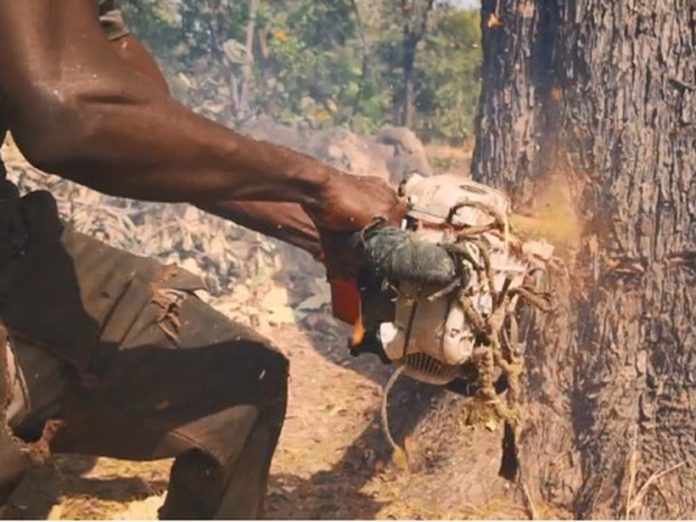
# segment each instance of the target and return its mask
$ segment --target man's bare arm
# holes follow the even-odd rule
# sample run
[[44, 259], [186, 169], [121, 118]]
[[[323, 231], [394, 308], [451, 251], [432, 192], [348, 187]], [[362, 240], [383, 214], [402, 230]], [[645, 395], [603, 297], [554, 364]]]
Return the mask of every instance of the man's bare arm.
[[[246, 201], [217, 201], [200, 205], [201, 209], [224, 218], [261, 233], [287, 242], [308, 252], [318, 259], [322, 254], [322, 249], [320, 235], [314, 224], [304, 211], [301, 205], [294, 203]], [[111, 47], [122, 61], [154, 82], [165, 95], [169, 93], [168, 85], [156, 61], [141, 43], [130, 34], [109, 42]]]
[[321, 239], [317, 230], [310, 218], [303, 211], [301, 206], [291, 203], [274, 202], [224, 201], [199, 206], [203, 210], [224, 218], [261, 233], [284, 241], [308, 252], [318, 259], [322, 253]]
[[200, 205], [229, 200], [281, 201], [299, 203], [319, 226], [340, 229], [353, 229], [364, 225], [377, 215], [393, 217], [401, 212], [395, 194], [380, 180], [346, 176], [309, 157], [283, 148], [249, 139], [196, 115], [167, 96], [150, 79], [128, 67], [112, 52], [100, 30], [92, 0], [22, 0], [0, 0], [0, 95], [13, 133], [28, 159], [43, 169], [111, 194], [160, 201], [187, 201]]

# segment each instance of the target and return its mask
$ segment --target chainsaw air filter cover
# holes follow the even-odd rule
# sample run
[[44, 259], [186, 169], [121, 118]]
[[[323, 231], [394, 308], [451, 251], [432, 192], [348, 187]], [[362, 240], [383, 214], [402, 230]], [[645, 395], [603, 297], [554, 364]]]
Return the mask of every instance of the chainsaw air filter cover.
[[[510, 290], [521, 286], [529, 269], [529, 253], [547, 261], [552, 255], [552, 247], [545, 243], [526, 243], [514, 253], [507, 223], [511, 203], [504, 194], [487, 186], [454, 176], [446, 175], [425, 178], [414, 174], [400, 189], [410, 205], [408, 230], [415, 240], [427, 242], [446, 248], [455, 245], [459, 253], [459, 285], [450, 288], [411, 281], [398, 281], [393, 321], [382, 323], [379, 328], [380, 338], [386, 354], [392, 360], [404, 366], [404, 372], [414, 378], [434, 384], [445, 384], [460, 376], [462, 366], [470, 360], [477, 341], [474, 331], [468, 322], [459, 297], [464, 292], [481, 317], [486, 318], [492, 313], [494, 305], [490, 284], [474, 266], [484, 267], [488, 258], [493, 287], [498, 293], [505, 287]], [[513, 312], [517, 302], [517, 297], [509, 301], [509, 311]]]

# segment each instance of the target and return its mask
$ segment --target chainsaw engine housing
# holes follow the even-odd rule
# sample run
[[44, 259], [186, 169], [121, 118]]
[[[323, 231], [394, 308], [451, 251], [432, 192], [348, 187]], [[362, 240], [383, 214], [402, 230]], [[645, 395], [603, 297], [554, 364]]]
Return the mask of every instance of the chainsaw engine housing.
[[[459, 296], [464, 292], [481, 317], [486, 318], [492, 313], [494, 306], [491, 283], [497, 293], [503, 289], [510, 290], [521, 286], [530, 268], [530, 254], [546, 260], [551, 257], [552, 249], [547, 243], [527, 242], [516, 253], [511, 245], [507, 221], [510, 211], [510, 200], [502, 193], [487, 186], [458, 177], [446, 175], [426, 178], [415, 174], [402, 185], [401, 190], [410, 207], [406, 226], [415, 240], [434, 243], [443, 247], [456, 244], [460, 254], [457, 259], [465, 259], [458, 268], [461, 272], [457, 285], [450, 289], [409, 281], [393, 282], [394, 294], [393, 321], [381, 322], [378, 328], [379, 336], [384, 351], [390, 360], [404, 367], [404, 373], [416, 379], [436, 385], [444, 385], [463, 375], [463, 366], [471, 359], [477, 340], [474, 330], [468, 322]], [[487, 266], [492, 282], [480, 277], [481, 271], [471, 268]], [[517, 303], [517, 297], [509, 301], [509, 311], [513, 311]], [[471, 233], [463, 240], [462, 232]]]

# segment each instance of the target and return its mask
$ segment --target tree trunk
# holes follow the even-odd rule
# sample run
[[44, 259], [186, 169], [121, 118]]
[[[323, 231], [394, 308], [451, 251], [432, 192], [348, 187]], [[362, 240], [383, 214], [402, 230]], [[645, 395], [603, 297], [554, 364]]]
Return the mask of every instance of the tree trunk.
[[254, 55], [253, 48], [256, 29], [257, 14], [259, 5], [259, 0], [250, 0], [249, 5], [249, 18], [246, 29], [246, 39], [245, 43], [246, 53], [246, 60], [243, 69], [243, 79], [241, 89], [240, 101], [241, 117], [247, 116], [249, 109], [249, 97], [250, 85], [253, 73]]
[[418, 45], [426, 33], [430, 13], [434, 5], [434, 0], [425, 0], [421, 2], [410, 0], [401, 0], [400, 5], [404, 21], [402, 45], [403, 95], [401, 106], [401, 116], [400, 121], [402, 126], [412, 127], [415, 108], [415, 64]]
[[414, 68], [418, 42], [418, 38], [411, 34], [405, 33], [403, 43], [403, 59], [404, 89], [401, 125], [405, 127], [411, 127], [413, 122], [414, 102], [415, 87]]
[[690, 0], [483, 0], [482, 13], [484, 48], [483, 81], [473, 173], [476, 179], [501, 187], [513, 196], [516, 208], [542, 219], [537, 231], [563, 238], [559, 246], [569, 272], [551, 277], [558, 299], [558, 313], [546, 318], [538, 317], [527, 342], [526, 421], [521, 443], [522, 478], [536, 504], [569, 508], [579, 517], [696, 517], [696, 5]]
[[362, 56], [361, 78], [358, 92], [355, 98], [353, 105], [350, 122], [355, 118], [360, 108], [366, 84], [368, 78], [369, 66], [370, 47], [368, 43], [360, 10], [357, 0], [351, 0], [351, 4], [359, 38]]

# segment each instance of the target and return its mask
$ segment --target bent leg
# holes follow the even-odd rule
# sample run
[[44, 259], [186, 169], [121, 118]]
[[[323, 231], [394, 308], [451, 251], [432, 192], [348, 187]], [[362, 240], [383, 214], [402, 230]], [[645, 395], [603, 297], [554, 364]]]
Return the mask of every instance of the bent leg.
[[190, 294], [185, 294], [172, 321], [180, 322], [179, 337], [174, 339], [162, 325], [161, 306], [154, 303], [140, 315], [139, 321], [142, 325], [129, 347], [116, 353], [93, 384], [76, 384], [65, 393], [61, 423], [52, 438], [51, 451], [89, 454], [139, 460], [175, 457], [167, 499], [160, 514], [164, 518], [252, 518], [260, 516], [270, 464], [285, 416], [288, 363], [286, 358], [249, 330], [231, 322]]

